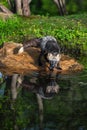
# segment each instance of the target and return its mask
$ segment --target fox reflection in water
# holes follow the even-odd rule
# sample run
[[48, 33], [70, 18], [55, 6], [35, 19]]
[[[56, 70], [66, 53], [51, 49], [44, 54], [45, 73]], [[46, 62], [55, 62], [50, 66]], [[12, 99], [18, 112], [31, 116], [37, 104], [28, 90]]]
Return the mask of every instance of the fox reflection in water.
[[[14, 110], [14, 107], [15, 104], [13, 103], [17, 103], [14, 101], [16, 101], [19, 90], [18, 92], [18, 88], [21, 88], [22, 90], [22, 94], [24, 94], [25, 91], [25, 94], [27, 90], [27, 93], [29, 89], [29, 92], [33, 92], [36, 95], [38, 107], [38, 111], [39, 123], [38, 121], [39, 125], [39, 130], [44, 130], [44, 122], [43, 124], [44, 118], [44, 114], [43, 99], [52, 99], [54, 96], [55, 95], [59, 92], [59, 85], [57, 83], [56, 79], [48, 76], [47, 75], [43, 76], [40, 75], [35, 77], [24, 76], [16, 74], [12, 75], [14, 76], [8, 78], [9, 81], [10, 79], [11, 83], [11, 94], [12, 96], [11, 109]], [[15, 110], [14, 113], [15, 117], [16, 117], [16, 115]], [[16, 123], [15, 126], [19, 129]], [[21, 95], [23, 96], [25, 95]], [[13, 118], [15, 119], [17, 118], [15, 118]]]
[[15, 75], [9, 77], [9, 76], [7, 77], [6, 82], [8, 85], [10, 81], [11, 89], [11, 94], [12, 100], [15, 100], [17, 97], [19, 88], [22, 88], [22, 92], [26, 91], [27, 89], [30, 93], [31, 92], [38, 94], [39, 94], [40, 97], [44, 99], [51, 99], [55, 96], [54, 95], [58, 93], [60, 88], [56, 80], [56, 78], [51, 77], [44, 75], [46, 76], [41, 76], [41, 75], [34, 77], [36, 76], [32, 77], [27, 76], [29, 75], [25, 76], [17, 74], [13, 74]]
[[47, 78], [47, 79], [44, 77], [38, 78], [34, 78], [30, 79], [30, 80], [25, 77], [25, 78], [22, 84], [24, 90], [26, 88], [28, 90], [34, 93], [36, 93], [40, 95], [42, 97], [40, 98], [47, 99], [52, 99], [56, 93], [57, 94], [59, 91], [59, 85], [57, 83], [55, 78]]

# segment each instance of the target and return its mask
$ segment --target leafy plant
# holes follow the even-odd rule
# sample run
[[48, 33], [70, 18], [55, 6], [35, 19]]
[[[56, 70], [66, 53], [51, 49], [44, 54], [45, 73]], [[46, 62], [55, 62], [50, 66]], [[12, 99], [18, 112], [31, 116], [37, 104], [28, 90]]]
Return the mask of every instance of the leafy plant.
[[40, 37], [48, 35], [51, 35], [57, 38], [57, 39], [61, 44], [65, 44], [67, 47], [70, 46], [75, 47], [75, 45], [82, 45], [83, 49], [86, 50], [87, 48], [87, 27], [86, 29], [87, 23], [86, 24], [87, 18], [87, 14], [81, 14], [79, 15], [73, 15], [62, 17], [57, 17], [39, 16], [32, 16], [28, 18], [15, 16], [12, 18], [10, 18], [5, 21], [1, 19], [0, 20], [0, 44], [3, 44], [1, 43], [10, 41], [19, 42], [24, 42], [22, 41], [26, 38], [36, 37]]

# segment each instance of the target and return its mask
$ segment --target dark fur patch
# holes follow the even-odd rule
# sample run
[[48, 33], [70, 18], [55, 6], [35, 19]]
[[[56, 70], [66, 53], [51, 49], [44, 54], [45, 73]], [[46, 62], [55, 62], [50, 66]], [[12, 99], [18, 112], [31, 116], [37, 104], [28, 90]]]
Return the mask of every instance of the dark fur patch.
[[45, 48], [45, 50], [49, 53], [54, 53], [55, 52], [60, 53], [60, 51], [59, 47], [57, 43], [53, 41], [47, 41]]
[[[41, 52], [38, 59], [38, 62], [41, 67], [42, 63], [42, 56], [44, 56], [47, 62], [48, 61], [50, 63], [49, 59], [47, 59], [47, 55], [50, 53], [54, 56], [56, 57], [59, 53], [60, 55], [60, 48], [55, 38], [51, 36], [45, 36], [47, 37], [37, 38], [33, 38], [23, 43], [24, 50], [27, 50], [27, 48], [32, 47], [37, 47], [41, 49]], [[57, 60], [54, 62], [58, 63], [60, 61]], [[52, 59], [53, 61], [55, 60], [53, 59]], [[53, 69], [55, 67], [54, 65]], [[51, 67], [51, 64], [50, 65]]]
[[35, 38], [28, 40], [23, 43], [24, 49], [25, 50], [30, 47], [40, 47], [40, 40], [41, 42], [40, 38]]

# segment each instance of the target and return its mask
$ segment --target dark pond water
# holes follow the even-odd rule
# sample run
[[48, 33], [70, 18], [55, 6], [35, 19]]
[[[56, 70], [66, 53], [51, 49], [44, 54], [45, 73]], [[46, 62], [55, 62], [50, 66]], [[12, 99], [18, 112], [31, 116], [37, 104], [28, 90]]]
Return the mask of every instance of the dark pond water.
[[56, 76], [48, 75], [41, 75], [37, 73], [31, 75], [27, 75], [25, 76], [14, 74], [16, 75], [10, 76], [5, 76], [3, 81], [0, 81], [1, 82], [0, 87], [0, 130], [87, 130], [87, 69], [82, 72], [71, 74], [61, 74], [61, 73]]

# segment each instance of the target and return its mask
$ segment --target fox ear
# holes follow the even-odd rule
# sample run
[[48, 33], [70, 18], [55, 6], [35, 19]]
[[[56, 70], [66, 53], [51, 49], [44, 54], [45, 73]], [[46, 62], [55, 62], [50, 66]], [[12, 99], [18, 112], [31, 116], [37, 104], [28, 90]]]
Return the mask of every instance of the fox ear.
[[27, 41], [29, 42], [37, 42], [38, 43], [42, 41], [42, 38], [41, 38], [35, 37], [37, 38], [33, 38], [29, 40]]

